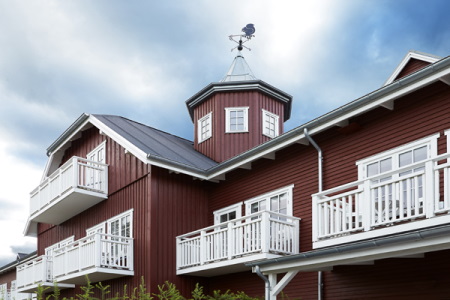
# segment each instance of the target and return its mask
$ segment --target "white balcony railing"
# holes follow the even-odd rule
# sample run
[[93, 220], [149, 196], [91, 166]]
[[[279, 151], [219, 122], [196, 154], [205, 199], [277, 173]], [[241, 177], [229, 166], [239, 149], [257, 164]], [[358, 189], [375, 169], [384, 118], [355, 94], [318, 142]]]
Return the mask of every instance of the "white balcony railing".
[[[359, 238], [381, 236], [386, 232], [376, 230], [390, 226], [389, 233], [394, 233], [402, 230], [406, 231], [413, 227], [404, 225], [416, 221], [414, 228], [419, 228], [439, 224], [435, 222], [422, 222], [439, 216], [450, 211], [450, 199], [449, 195], [450, 181], [449, 173], [450, 167], [450, 162], [441, 163], [449, 158], [450, 154], [445, 154], [432, 159], [413, 164], [403, 168], [388, 172], [363, 180], [353, 182], [313, 195], [313, 243], [328, 240], [323, 246], [333, 245], [332, 239], [348, 242]], [[371, 234], [361, 235], [361, 232], [371, 232]], [[395, 230], [392, 225], [399, 225]]]
[[[134, 264], [133, 261], [133, 239], [124, 237], [96, 233], [73, 242], [61, 248], [54, 250], [52, 256], [40, 256], [28, 262], [22, 264], [17, 267], [16, 276], [18, 291], [29, 291], [28, 287], [32, 287], [36, 288], [37, 284], [42, 284], [46, 282], [47, 286], [52, 286], [54, 281], [68, 283], [72, 283], [71, 279], [82, 278], [86, 275], [99, 281], [132, 274]], [[73, 287], [66, 284], [64, 287]], [[73, 283], [78, 283], [78, 281], [73, 281]]]
[[53, 257], [53, 275], [56, 280], [61, 277], [65, 276], [69, 276], [77, 277], [77, 274], [91, 268], [103, 268], [113, 270], [124, 270], [133, 271], [133, 238], [121, 237], [98, 233], [94, 234], [73, 242], [62, 248], [55, 250]]
[[197, 266], [204, 265], [220, 261], [232, 260], [238, 257], [248, 256], [250, 261], [252, 254], [271, 253], [285, 255], [298, 253], [299, 249], [299, 218], [292, 217], [277, 213], [264, 211], [260, 212], [217, 225], [205, 228], [186, 234], [177, 237], [177, 270]]
[[16, 271], [16, 284], [18, 289], [33, 285], [38, 284], [45, 282], [50, 282], [51, 284], [53, 278], [52, 273], [52, 264], [51, 257], [45, 256], [40, 256], [34, 259], [17, 266]]
[[30, 199], [30, 216], [37, 215], [48, 208], [52, 203], [60, 202], [64, 200], [63, 196], [74, 190], [83, 193], [91, 195], [97, 195], [106, 197], [108, 190], [108, 168], [106, 164], [88, 160], [78, 157], [73, 157], [47, 178], [36, 188], [31, 192]]

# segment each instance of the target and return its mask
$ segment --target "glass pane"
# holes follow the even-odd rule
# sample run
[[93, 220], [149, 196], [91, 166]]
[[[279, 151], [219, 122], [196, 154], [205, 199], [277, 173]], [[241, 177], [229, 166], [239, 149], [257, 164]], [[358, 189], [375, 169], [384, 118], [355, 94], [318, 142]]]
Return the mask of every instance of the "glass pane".
[[230, 211], [228, 220], [231, 220], [236, 219], [236, 212], [234, 211], [232, 212], [231, 213]]
[[259, 211], [259, 204], [257, 201], [256, 203], [252, 203], [251, 206], [251, 210], [250, 208], [251, 213], [255, 213]]
[[260, 211], [262, 211], [266, 210], [266, 200], [263, 200], [259, 202]]
[[381, 161], [380, 162], [380, 173], [382, 173], [390, 171], [392, 168], [392, 159], [390, 158], [388, 158]]
[[231, 119], [236, 118], [237, 114], [237, 112], [235, 111], [230, 111], [230, 117]]
[[427, 146], [424, 146], [420, 148], [414, 150], [414, 162], [418, 162], [426, 159], [427, 157]]
[[282, 210], [286, 210], [287, 206], [287, 193], [282, 193], [284, 194], [281, 194], [279, 198], [280, 198], [279, 204], [280, 210], [280, 214]]
[[407, 166], [408, 165], [412, 163], [412, 152], [410, 151], [403, 153], [399, 155], [399, 167]]
[[280, 211], [279, 210], [279, 205], [278, 196], [273, 196], [275, 197], [271, 197], [271, 206], [270, 210], [276, 212]]
[[243, 118], [244, 116], [244, 111], [240, 110], [241, 111], [237, 111], [236, 113], [238, 117]]
[[378, 174], [379, 173], [378, 170], [378, 163], [373, 163], [367, 166], [367, 177], [370, 177]]
[[227, 216], [228, 215], [224, 214], [220, 216], [220, 223], [223, 223], [229, 221], [227, 220]]

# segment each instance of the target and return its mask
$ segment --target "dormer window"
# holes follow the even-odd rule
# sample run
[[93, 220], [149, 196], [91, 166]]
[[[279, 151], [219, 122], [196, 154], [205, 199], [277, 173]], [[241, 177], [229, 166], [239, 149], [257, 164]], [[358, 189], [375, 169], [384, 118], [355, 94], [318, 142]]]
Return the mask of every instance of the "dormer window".
[[262, 112], [262, 120], [263, 134], [271, 138], [273, 138], [279, 135], [279, 116], [272, 113], [263, 109]]
[[212, 137], [212, 112], [211, 112], [206, 115], [200, 119], [198, 121], [198, 125], [197, 123], [198, 129], [198, 142], [200, 143]]
[[227, 133], [231, 133], [248, 132], [248, 111], [249, 107], [234, 107], [232, 108], [225, 108], [226, 116], [226, 131]]

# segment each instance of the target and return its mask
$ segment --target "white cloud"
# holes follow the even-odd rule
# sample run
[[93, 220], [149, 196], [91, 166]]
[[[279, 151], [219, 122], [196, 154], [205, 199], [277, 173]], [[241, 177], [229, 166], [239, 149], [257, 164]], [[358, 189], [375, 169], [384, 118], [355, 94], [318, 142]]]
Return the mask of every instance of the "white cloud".
[[0, 191], [0, 197], [2, 204], [2, 214], [4, 214], [0, 220], [0, 235], [2, 239], [2, 243], [0, 243], [0, 259], [9, 258], [13, 259], [16, 254], [11, 252], [11, 245], [30, 247], [29, 244], [35, 245], [35, 238], [23, 237], [23, 232], [29, 210], [29, 193], [39, 182], [42, 171], [32, 164], [25, 163], [9, 152], [18, 146], [23, 147], [28, 147], [29, 145], [22, 144], [13, 146], [4, 141], [14, 141], [14, 138], [9, 136], [4, 132], [0, 132], [0, 164], [1, 168], [0, 177], [1, 186]]

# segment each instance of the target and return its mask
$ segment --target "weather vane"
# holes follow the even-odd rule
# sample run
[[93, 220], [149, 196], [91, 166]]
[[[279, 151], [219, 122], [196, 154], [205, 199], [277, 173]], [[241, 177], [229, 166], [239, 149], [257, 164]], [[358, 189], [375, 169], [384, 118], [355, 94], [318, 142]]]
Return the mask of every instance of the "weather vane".
[[[229, 39], [237, 43], [239, 45], [235, 47], [230, 50], [232, 51], [237, 48], [239, 52], [245, 48], [251, 51], [251, 49], [243, 45], [244, 43], [249, 41], [252, 37], [255, 37], [254, 32], [255, 34], [255, 29], [254, 24], [247, 24], [241, 31], [244, 33], [229, 36]], [[239, 37], [239, 41], [238, 41], [233, 38], [238, 37]], [[244, 41], [241, 39], [245, 38], [245, 40]]]

